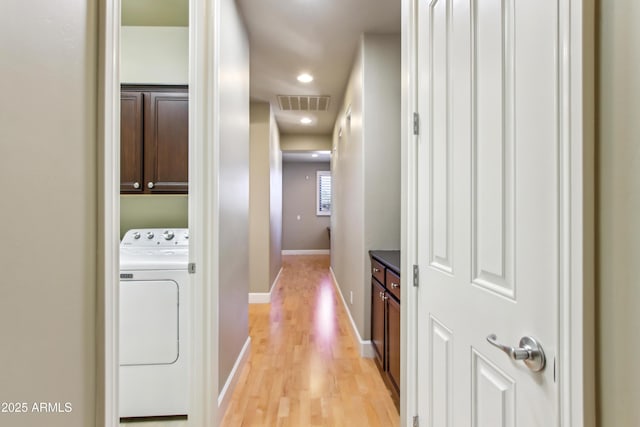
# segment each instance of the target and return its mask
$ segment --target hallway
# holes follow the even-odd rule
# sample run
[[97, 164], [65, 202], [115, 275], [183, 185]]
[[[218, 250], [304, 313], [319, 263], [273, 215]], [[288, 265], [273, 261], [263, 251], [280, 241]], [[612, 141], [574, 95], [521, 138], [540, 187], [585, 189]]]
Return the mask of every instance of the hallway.
[[225, 427], [242, 426], [399, 426], [399, 416], [373, 360], [360, 358], [348, 318], [332, 280], [329, 268], [329, 257], [325, 255], [313, 256], [283, 256], [283, 272], [273, 290], [271, 304], [252, 304], [249, 308], [249, 324], [251, 340], [251, 351], [221, 425]]

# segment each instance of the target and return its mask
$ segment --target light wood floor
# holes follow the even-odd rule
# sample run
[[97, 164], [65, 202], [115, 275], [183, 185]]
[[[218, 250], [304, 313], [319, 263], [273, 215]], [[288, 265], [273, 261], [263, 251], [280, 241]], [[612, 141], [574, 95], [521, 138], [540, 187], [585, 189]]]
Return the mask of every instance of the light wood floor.
[[246, 426], [374, 426], [391, 427], [399, 425], [399, 415], [377, 369], [373, 360], [360, 358], [356, 341], [351, 329], [349, 319], [331, 279], [328, 256], [284, 256], [283, 271], [273, 291], [271, 304], [251, 304], [249, 310], [249, 325], [252, 342], [250, 356], [242, 371], [230, 404], [221, 425], [225, 427]]

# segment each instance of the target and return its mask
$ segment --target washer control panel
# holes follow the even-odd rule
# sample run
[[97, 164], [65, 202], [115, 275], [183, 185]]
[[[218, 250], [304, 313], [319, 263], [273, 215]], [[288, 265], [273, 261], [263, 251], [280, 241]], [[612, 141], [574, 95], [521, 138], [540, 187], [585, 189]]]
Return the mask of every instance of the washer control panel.
[[178, 246], [183, 247], [188, 246], [189, 242], [189, 232], [187, 228], [173, 229], [157, 229], [134, 229], [127, 231], [121, 242], [121, 247], [174, 247]]

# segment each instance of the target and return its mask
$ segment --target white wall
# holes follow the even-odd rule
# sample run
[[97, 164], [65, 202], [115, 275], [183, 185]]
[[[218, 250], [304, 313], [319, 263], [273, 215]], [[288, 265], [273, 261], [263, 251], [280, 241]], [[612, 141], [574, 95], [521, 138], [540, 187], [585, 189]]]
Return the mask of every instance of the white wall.
[[250, 106], [250, 226], [249, 234], [250, 238], [250, 292], [262, 293], [269, 292], [269, 273], [270, 263], [269, 250], [270, 236], [270, 217], [267, 213], [270, 203], [270, 181], [265, 177], [269, 176], [270, 161], [269, 150], [270, 128], [270, 105], [265, 102], [252, 102]]
[[[98, 284], [97, 261], [97, 187], [97, 62], [97, 2], [80, 0], [71, 2], [4, 0], [0, 5], [0, 133], [0, 191], [2, 198], [0, 217], [4, 225], [0, 250], [0, 319], [2, 342], [0, 354], [0, 402], [28, 402], [29, 412], [22, 414], [0, 413], [0, 425], [15, 427], [82, 427], [94, 425], [96, 406], [96, 291]], [[30, 412], [32, 402], [70, 402], [73, 412], [59, 414]]]
[[[153, 84], [188, 84], [189, 49], [188, 42], [188, 27], [122, 26], [121, 31], [121, 52], [120, 70], [122, 83]], [[187, 195], [121, 195], [121, 238], [130, 228], [153, 227], [188, 227]]]
[[270, 292], [271, 286], [281, 267], [282, 213], [282, 162], [279, 141], [279, 131], [272, 111], [269, 104], [264, 102], [252, 102], [250, 109], [250, 269], [250, 292], [265, 293]]
[[218, 87], [220, 104], [218, 132], [220, 137], [219, 168], [219, 297], [219, 391], [221, 391], [248, 336], [249, 249], [249, 45], [245, 27], [240, 17], [234, 0], [222, 0], [220, 8], [220, 72]]
[[121, 31], [121, 83], [153, 84], [188, 84], [189, 46], [188, 41], [189, 31], [187, 27], [122, 26]]
[[300, 134], [283, 134], [281, 137], [281, 147], [282, 151], [316, 151], [331, 150], [332, 144], [332, 139], [331, 135]]
[[636, 0], [600, 0], [600, 13], [598, 114], [599, 118], [598, 152], [599, 173], [598, 182], [598, 274], [598, 354], [598, 425], [603, 427], [614, 426], [640, 426], [640, 367], [637, 356], [640, 352], [638, 329], [640, 325], [640, 147], [640, 46], [640, 3]]
[[282, 248], [282, 205], [283, 207], [282, 182], [283, 171], [282, 162], [282, 154], [280, 146], [280, 133], [272, 109], [269, 116], [270, 125], [269, 161], [270, 167], [270, 203], [269, 207], [270, 215], [270, 245], [269, 249], [270, 257], [270, 262], [269, 282], [272, 286], [282, 266], [282, 258], [281, 254]]
[[362, 339], [370, 339], [370, 268], [368, 251], [379, 249], [400, 249], [400, 209], [399, 205], [400, 183], [400, 38], [396, 35], [364, 35], [354, 63], [343, 104], [334, 129], [332, 165], [333, 187], [331, 264], [342, 292], [347, 298], [352, 291], [355, 304], [348, 306]]
[[[364, 51], [362, 43], [355, 58], [343, 103], [334, 129], [333, 152], [331, 163], [333, 197], [331, 221], [331, 266], [344, 296], [348, 300], [351, 291], [354, 296], [354, 303], [349, 309], [362, 338], [368, 339], [369, 331], [365, 329], [365, 306], [368, 300], [364, 282], [366, 274], [363, 270], [364, 242], [364, 174], [363, 117], [363, 61]], [[350, 121], [346, 117], [347, 111], [350, 111]]]
[[401, 151], [400, 106], [401, 99], [400, 76], [400, 35], [383, 35], [367, 34], [364, 38], [365, 47], [364, 64], [364, 135], [365, 147], [364, 154], [365, 230], [364, 234], [366, 255], [363, 260], [365, 275], [370, 275], [370, 260], [368, 250], [400, 249], [400, 155]]

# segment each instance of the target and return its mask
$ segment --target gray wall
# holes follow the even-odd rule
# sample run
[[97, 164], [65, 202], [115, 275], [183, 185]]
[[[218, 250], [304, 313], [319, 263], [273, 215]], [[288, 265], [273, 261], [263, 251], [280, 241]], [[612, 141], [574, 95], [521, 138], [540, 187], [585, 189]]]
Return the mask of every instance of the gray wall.
[[599, 72], [597, 113], [599, 117], [598, 147], [597, 151], [599, 167], [598, 190], [598, 282], [598, 383], [598, 426], [640, 426], [640, 369], [636, 358], [640, 351], [640, 342], [637, 338], [640, 324], [640, 190], [640, 89], [640, 28], [637, 24], [640, 19], [640, 3], [636, 0], [600, 0]]
[[50, 413], [0, 414], [0, 425], [15, 427], [51, 426], [82, 427], [94, 425], [96, 405], [96, 338], [97, 241], [97, 113], [97, 33], [97, 1], [66, 2], [6, 0], [0, 4], [0, 93], [0, 190], [2, 202], [3, 243], [0, 248], [0, 324], [2, 328], [2, 350], [0, 354], [0, 402], [70, 402], [74, 411], [64, 414]]
[[279, 131], [269, 104], [262, 102], [252, 102], [250, 108], [250, 230], [250, 292], [259, 293], [266, 293], [270, 291], [273, 282], [281, 267], [282, 223], [282, 159], [279, 144]]
[[[316, 216], [316, 171], [330, 171], [330, 164], [326, 162], [284, 162], [282, 186], [283, 192], [283, 250], [308, 250], [329, 249], [330, 245], [327, 228], [330, 224], [330, 216]], [[296, 218], [300, 214], [300, 221]]]
[[334, 189], [331, 224], [332, 231], [331, 264], [345, 300], [349, 300], [349, 294], [353, 292], [354, 303], [348, 306], [361, 337], [366, 340], [370, 335], [370, 263], [368, 251], [378, 249], [399, 249], [400, 245], [400, 37], [395, 35], [376, 35], [364, 34], [355, 60], [342, 108], [335, 126], [333, 140], [332, 172]]
[[219, 228], [220, 232], [219, 243], [219, 391], [222, 389], [248, 336], [249, 249], [249, 104], [249, 47], [247, 35], [234, 0], [222, 0], [219, 19], [220, 30], [220, 66], [219, 96], [221, 105], [219, 123], [220, 148], [219, 155]]

